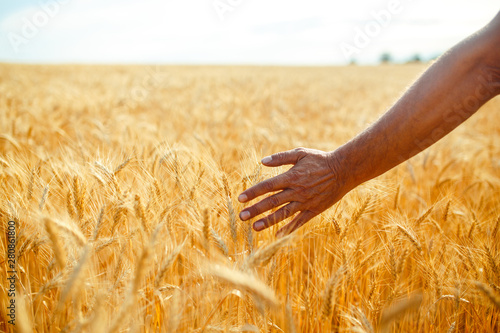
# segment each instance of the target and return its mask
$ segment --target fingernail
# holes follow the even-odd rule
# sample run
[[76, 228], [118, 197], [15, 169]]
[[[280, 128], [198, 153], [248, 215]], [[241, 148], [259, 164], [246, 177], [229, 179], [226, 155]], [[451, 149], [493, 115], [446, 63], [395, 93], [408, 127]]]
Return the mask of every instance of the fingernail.
[[270, 156], [266, 156], [268, 157], [265, 157], [260, 161], [264, 164], [266, 164], [272, 161], [272, 157]]
[[240, 214], [240, 219], [242, 220], [246, 220], [250, 217], [250, 213], [247, 211], [242, 211]]
[[243, 203], [244, 202], [246, 202], [248, 198], [247, 199], [247, 195], [243, 194], [240, 194], [238, 198], [239, 201]]
[[260, 231], [264, 229], [264, 225], [265, 226], [263, 221], [258, 221], [256, 222], [255, 222], [253, 226], [256, 231]]

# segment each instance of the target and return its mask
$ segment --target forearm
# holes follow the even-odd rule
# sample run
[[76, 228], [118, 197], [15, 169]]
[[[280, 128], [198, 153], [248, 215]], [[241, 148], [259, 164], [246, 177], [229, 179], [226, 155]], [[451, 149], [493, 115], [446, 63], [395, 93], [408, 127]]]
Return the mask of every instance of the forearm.
[[453, 48], [432, 65], [396, 103], [392, 108], [375, 123], [355, 138], [338, 149], [332, 156], [341, 160], [334, 165], [346, 165], [349, 174], [344, 176], [348, 178], [352, 188], [383, 173], [425, 149], [443, 137], [472, 115], [485, 103], [500, 92], [499, 72], [500, 60], [499, 20], [496, 19], [478, 33], [462, 42]]

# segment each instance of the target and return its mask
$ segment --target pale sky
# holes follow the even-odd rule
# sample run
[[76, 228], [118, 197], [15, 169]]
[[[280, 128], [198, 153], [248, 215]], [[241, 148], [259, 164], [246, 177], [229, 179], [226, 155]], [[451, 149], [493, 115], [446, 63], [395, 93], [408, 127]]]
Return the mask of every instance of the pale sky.
[[317, 65], [344, 64], [353, 58], [360, 63], [376, 63], [382, 53], [388, 52], [397, 60], [404, 60], [417, 53], [426, 58], [438, 55], [491, 20], [500, 9], [499, 1], [489, 0], [466, 1], [462, 0], [361, 0], [353, 1], [311, 0], [306, 1], [286, 0], [102, 0], [0, 0], [0, 62], [71, 63], [156, 63], [179, 64], [242, 64]]

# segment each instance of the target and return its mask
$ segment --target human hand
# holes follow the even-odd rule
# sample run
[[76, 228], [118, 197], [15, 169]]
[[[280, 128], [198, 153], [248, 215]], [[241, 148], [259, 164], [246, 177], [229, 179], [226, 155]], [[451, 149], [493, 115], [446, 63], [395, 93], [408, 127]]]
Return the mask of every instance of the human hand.
[[241, 220], [245, 221], [272, 209], [283, 206], [274, 212], [253, 223], [253, 228], [257, 231], [261, 231], [299, 212], [292, 221], [284, 226], [277, 232], [277, 236], [283, 236], [291, 233], [319, 214], [326, 210], [343, 197], [350, 189], [345, 174], [340, 172], [341, 168], [338, 157], [335, 152], [326, 152], [318, 150], [302, 148], [298, 148], [279, 153], [263, 158], [262, 163], [266, 166], [275, 167], [283, 165], [294, 164], [292, 168], [284, 173], [264, 181], [246, 190], [239, 195], [238, 200], [243, 203], [247, 202], [267, 193], [278, 192], [242, 210], [239, 215]]

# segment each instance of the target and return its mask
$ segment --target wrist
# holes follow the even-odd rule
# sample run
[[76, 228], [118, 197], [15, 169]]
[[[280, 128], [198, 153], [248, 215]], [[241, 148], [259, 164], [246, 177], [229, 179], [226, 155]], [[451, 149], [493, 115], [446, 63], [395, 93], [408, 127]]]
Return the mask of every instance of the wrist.
[[343, 194], [345, 194], [360, 184], [356, 180], [355, 174], [353, 172], [352, 161], [346, 151], [345, 146], [342, 146], [335, 150], [327, 153], [327, 157], [328, 165], [331, 171], [335, 176], [335, 178], [340, 187], [340, 188], [344, 189]]

